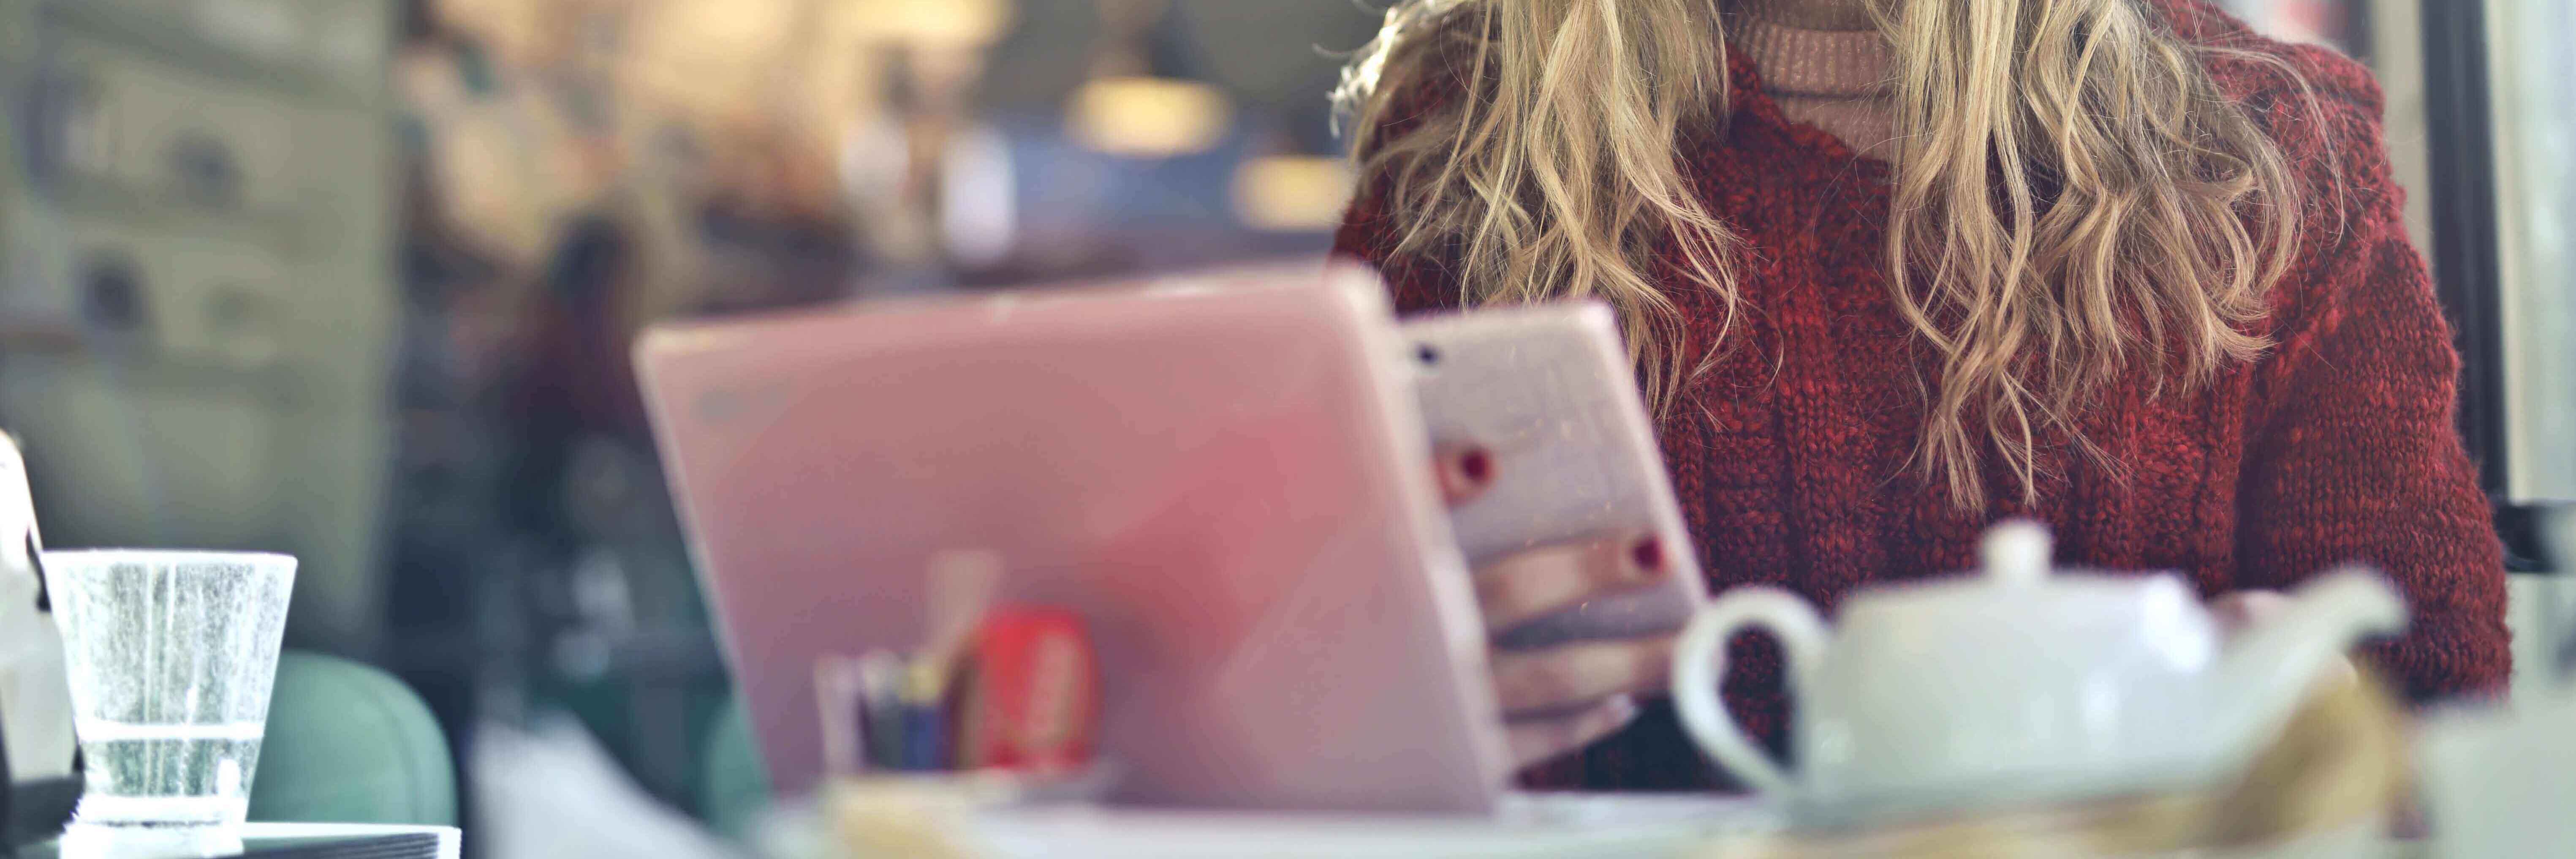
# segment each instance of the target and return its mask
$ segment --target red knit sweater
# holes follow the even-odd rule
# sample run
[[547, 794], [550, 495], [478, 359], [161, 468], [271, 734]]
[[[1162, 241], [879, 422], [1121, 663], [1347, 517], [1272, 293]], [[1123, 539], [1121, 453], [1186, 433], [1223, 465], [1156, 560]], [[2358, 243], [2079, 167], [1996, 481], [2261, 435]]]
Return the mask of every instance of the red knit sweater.
[[[2146, 377], [2105, 392], [2085, 426], [2127, 475], [2080, 467], [2043, 483], [2038, 504], [2023, 506], [2008, 474], [1989, 477], [1998, 494], [1987, 511], [1963, 512], [1906, 466], [1924, 411], [1921, 383], [1937, 373], [1892, 303], [1882, 265], [1891, 170], [1814, 127], [1787, 122], [1740, 51], [1732, 67], [1732, 113], [1681, 154], [1707, 204], [1748, 243], [1740, 289], [1751, 306], [1728, 336], [1738, 339], [1662, 426], [1663, 447], [1713, 590], [1757, 583], [1784, 586], [1829, 609], [1853, 589], [1970, 568], [1980, 530], [2001, 516], [2031, 515], [2054, 527], [2062, 563], [2119, 570], [2183, 570], [2205, 594], [2287, 587], [2345, 561], [2368, 561], [2388, 572], [2412, 604], [2411, 631], [2370, 656], [2413, 699], [2500, 689], [2509, 672], [2505, 577], [2489, 510], [2454, 427], [2457, 357], [2419, 255], [2408, 242], [2381, 137], [2381, 94], [2365, 67], [2326, 50], [2271, 43], [2197, 0], [2154, 0], [2186, 39], [2244, 47], [2284, 60], [2314, 89], [2314, 111], [2293, 79], [2257, 61], [2211, 59], [2213, 76], [2273, 134], [2323, 205], [2309, 215], [2302, 259], [2273, 294], [2274, 311], [2257, 325], [2278, 344], [2263, 359], [2227, 370], [2209, 389], [2153, 396]], [[1712, 777], [1660, 704], [1622, 735], [1540, 775], [1543, 785], [1681, 789], [1708, 787]], [[1337, 239], [1337, 251], [1380, 266], [1406, 310], [1455, 306], [1461, 291], [1440, 261], [1393, 254], [1398, 231], [1383, 195], [1365, 187]], [[1768, 642], [1739, 641], [1726, 691], [1731, 709], [1759, 736], [1781, 746], [1789, 707]], [[1720, 311], [1699, 289], [1669, 290], [1694, 321], [1694, 349], [1711, 342]], [[1386, 132], [1402, 133], [1409, 110], [1396, 110]], [[1404, 98], [1454, 98], [1434, 88]], [[1687, 282], [1669, 265], [1663, 282]]]

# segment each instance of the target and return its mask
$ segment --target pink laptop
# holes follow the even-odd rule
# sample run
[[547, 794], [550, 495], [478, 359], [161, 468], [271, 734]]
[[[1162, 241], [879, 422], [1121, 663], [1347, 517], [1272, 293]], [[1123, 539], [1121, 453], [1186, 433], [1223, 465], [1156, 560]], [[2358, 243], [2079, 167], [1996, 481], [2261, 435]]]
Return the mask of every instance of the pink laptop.
[[1509, 774], [1470, 586], [1430, 479], [1429, 453], [1406, 381], [1409, 365], [1374, 276], [1314, 265], [983, 298], [864, 305], [838, 312], [655, 330], [638, 349], [641, 375], [694, 550], [775, 786], [791, 796], [814, 786], [823, 754], [812, 680], [818, 657], [913, 647], [924, 634], [924, 574], [934, 555], [992, 549], [1006, 560], [1002, 600], [1074, 608], [1091, 622], [1105, 675], [1101, 755], [1119, 769], [1123, 803], [1191, 808], [1487, 814], [1502, 796]]

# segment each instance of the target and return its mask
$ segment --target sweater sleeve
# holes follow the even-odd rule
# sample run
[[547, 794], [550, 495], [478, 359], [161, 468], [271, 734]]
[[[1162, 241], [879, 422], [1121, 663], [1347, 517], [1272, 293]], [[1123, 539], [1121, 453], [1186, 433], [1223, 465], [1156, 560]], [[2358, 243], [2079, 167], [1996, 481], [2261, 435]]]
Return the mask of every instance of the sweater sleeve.
[[[2284, 136], [2285, 149], [2312, 172], [2307, 260], [2280, 289], [2274, 351], [2257, 372], [2240, 512], [2239, 556], [2251, 586], [2285, 587], [2341, 564], [2363, 562], [2382, 570], [2403, 593], [2412, 615], [2407, 633], [2370, 651], [2378, 668], [2412, 700], [2501, 691], [2509, 679], [2511, 656], [2506, 620], [2506, 576], [2491, 511], [2456, 428], [2457, 384], [2461, 365], [2422, 258], [2408, 241], [2378, 122], [2379, 100], [2376, 86], [2340, 66], [2327, 68], [2313, 99], [2297, 99], [2296, 113], [2316, 112], [2312, 122], [2286, 123], [2313, 130]], [[2271, 109], [2276, 120], [2295, 110], [2285, 98]]]

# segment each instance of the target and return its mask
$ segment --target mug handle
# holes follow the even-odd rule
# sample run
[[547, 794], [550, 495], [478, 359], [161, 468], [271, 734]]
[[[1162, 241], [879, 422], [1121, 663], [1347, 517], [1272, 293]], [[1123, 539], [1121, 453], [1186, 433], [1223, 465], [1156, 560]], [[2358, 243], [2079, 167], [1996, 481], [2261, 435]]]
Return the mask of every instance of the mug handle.
[[1671, 693], [1683, 726], [1705, 753], [1758, 794], [1783, 795], [1791, 789], [1791, 780], [1782, 766], [1752, 741], [1727, 713], [1721, 696], [1729, 641], [1750, 627], [1768, 631], [1780, 642], [1792, 693], [1802, 692], [1798, 679], [1814, 667], [1827, 644], [1827, 629], [1813, 607], [1800, 597], [1775, 588], [1757, 587], [1732, 590], [1695, 617], [1677, 643]]

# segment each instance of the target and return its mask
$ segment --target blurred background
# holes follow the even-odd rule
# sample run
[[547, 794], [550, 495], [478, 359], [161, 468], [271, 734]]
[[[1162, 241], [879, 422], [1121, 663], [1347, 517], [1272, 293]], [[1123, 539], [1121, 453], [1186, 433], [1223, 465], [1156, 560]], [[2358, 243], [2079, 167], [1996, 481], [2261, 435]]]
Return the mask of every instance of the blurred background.
[[[1337, 0], [0, 0], [0, 425], [23, 437], [52, 543], [281, 549], [304, 559], [289, 645], [387, 668], [424, 697], [450, 745], [483, 855], [596, 855], [601, 843], [563, 844], [556, 795], [662, 822], [626, 832], [629, 855], [726, 855], [758, 808], [758, 775], [652, 453], [625, 355], [634, 332], [655, 321], [908, 294], [1101, 277], [1321, 252], [1350, 188], [1326, 102], [1341, 56], [1376, 32], [1374, 10]], [[2470, 361], [2462, 419], [2515, 550], [2523, 646], [2545, 654], [2571, 615], [2543, 538], [2556, 503], [2576, 500], [2576, 390], [2576, 108], [2563, 91], [2576, 77], [2576, 14], [2564, 0], [2231, 0], [2237, 12], [2272, 32], [2350, 52], [2378, 68], [2390, 94], [2390, 134], [2415, 223]]]

